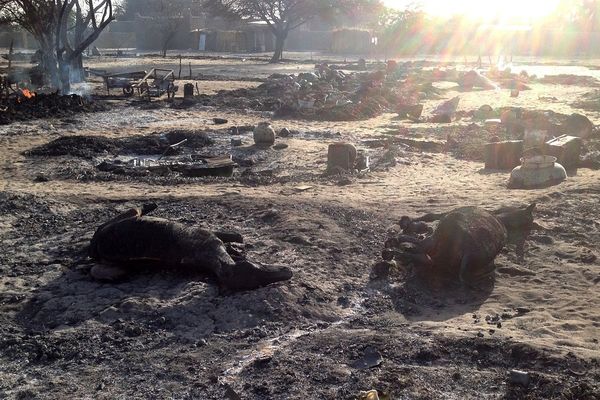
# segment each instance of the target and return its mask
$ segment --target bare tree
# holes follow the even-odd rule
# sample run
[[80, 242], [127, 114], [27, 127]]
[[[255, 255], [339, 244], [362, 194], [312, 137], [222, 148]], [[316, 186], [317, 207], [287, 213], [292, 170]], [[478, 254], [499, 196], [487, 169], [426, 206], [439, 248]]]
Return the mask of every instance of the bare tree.
[[145, 38], [147, 42], [158, 43], [163, 57], [166, 57], [167, 51], [172, 47], [174, 40], [180, 33], [189, 33], [182, 31], [186, 17], [187, 19], [193, 14], [193, 10], [198, 10], [201, 0], [127, 0], [123, 2], [124, 16], [127, 18], [140, 18], [152, 26], [150, 37]]
[[[64, 92], [70, 91], [70, 83], [83, 81], [83, 71], [82, 54], [99, 36], [102, 31], [114, 20], [112, 0], [64, 0], [58, 17], [55, 49], [59, 66], [61, 85]], [[71, 35], [69, 24], [72, 19], [75, 20]]]
[[100, 34], [114, 18], [112, 0], [0, 0], [0, 12], [5, 21], [18, 24], [33, 35], [39, 43], [42, 57], [41, 65], [49, 82], [59, 88], [63, 92], [70, 92], [71, 68], [74, 64], [77, 70], [81, 70], [81, 56], [84, 50], [96, 40]]
[[216, 14], [239, 18], [246, 21], [262, 21], [268, 25], [276, 40], [275, 49], [271, 62], [281, 61], [286, 40], [290, 31], [306, 23], [313, 18], [319, 15], [329, 15], [341, 5], [341, 0], [207, 0], [207, 6]]
[[177, 35], [180, 29], [181, 23], [183, 19], [186, 15], [190, 15], [191, 11], [187, 1], [183, 0], [159, 0], [155, 7], [154, 15], [156, 28], [158, 33], [161, 46], [161, 53], [163, 57], [166, 57], [168, 51], [171, 46], [173, 40]]

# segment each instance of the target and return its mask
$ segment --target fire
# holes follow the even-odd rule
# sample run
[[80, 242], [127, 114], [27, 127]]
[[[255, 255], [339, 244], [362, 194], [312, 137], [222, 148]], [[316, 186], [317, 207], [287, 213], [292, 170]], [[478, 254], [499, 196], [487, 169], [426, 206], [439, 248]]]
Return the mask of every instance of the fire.
[[21, 89], [21, 93], [25, 98], [30, 99], [36, 96], [35, 92], [28, 90], [30, 89], [25, 88], [23, 89]]

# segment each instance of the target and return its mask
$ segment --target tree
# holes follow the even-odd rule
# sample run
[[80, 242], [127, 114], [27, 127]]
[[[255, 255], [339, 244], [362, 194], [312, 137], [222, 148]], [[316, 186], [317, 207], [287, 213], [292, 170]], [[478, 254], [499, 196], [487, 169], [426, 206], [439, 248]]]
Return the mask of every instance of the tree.
[[[79, 82], [83, 80], [83, 69], [82, 54], [99, 36], [102, 31], [114, 20], [112, 0], [64, 0], [58, 17], [55, 49], [59, 67], [61, 85], [63, 92], [70, 92], [70, 82]], [[69, 23], [74, 18], [74, 27], [70, 33]]]
[[[163, 57], [166, 57], [167, 51], [171, 48], [173, 41], [177, 35], [183, 33], [182, 29], [186, 18], [188, 18], [196, 12], [200, 10], [200, 4], [201, 0], [127, 0], [122, 4], [123, 10], [123, 18], [127, 20], [132, 20], [136, 18], [142, 19], [146, 23], [152, 25], [153, 28], [150, 37], [146, 37], [145, 41], [149, 43], [158, 43]], [[185, 30], [185, 34], [189, 33]]]
[[[156, 9], [160, 7], [160, 2], [165, 0], [122, 0], [117, 4], [118, 12], [118, 19], [130, 21], [134, 19], [138, 15], [145, 16], [149, 16], [155, 13]], [[178, 8], [195, 16], [201, 15], [204, 9], [204, 0], [179, 0], [173, 2], [166, 0], [170, 8]]]
[[599, 13], [600, 4], [600, 0], [563, 0], [557, 10], [556, 15], [560, 21], [562, 27], [571, 30], [583, 32], [596, 32], [599, 27], [600, 11]]
[[154, 21], [151, 23], [155, 24], [161, 47], [161, 52], [163, 57], [166, 57], [168, 51], [174, 38], [175, 38], [180, 30], [182, 20], [187, 16], [191, 15], [190, 1], [185, 0], [157, 0], [152, 6], [151, 10]]
[[393, 55], [402, 53], [407, 54], [412, 54], [417, 49], [410, 46], [420, 42], [415, 40], [415, 36], [422, 34], [424, 23], [425, 14], [417, 8], [411, 7], [404, 10], [400, 10], [387, 8], [380, 13], [379, 24], [379, 30], [381, 37], [381, 46], [386, 54], [389, 52]]
[[86, 48], [91, 45], [114, 18], [112, 0], [0, 0], [0, 12], [4, 21], [19, 25], [32, 34], [40, 44], [41, 58], [41, 66], [48, 82], [57, 87], [64, 93], [68, 93], [70, 89], [70, 84], [72, 77], [71, 70], [75, 71], [75, 78], [82, 75], [82, 62], [81, 57]]
[[276, 39], [275, 50], [270, 62], [281, 61], [286, 40], [290, 31], [306, 23], [316, 16], [329, 16], [341, 7], [342, 0], [207, 0], [207, 6], [214, 14], [237, 18], [247, 22], [256, 21], [263, 21], [267, 25]]

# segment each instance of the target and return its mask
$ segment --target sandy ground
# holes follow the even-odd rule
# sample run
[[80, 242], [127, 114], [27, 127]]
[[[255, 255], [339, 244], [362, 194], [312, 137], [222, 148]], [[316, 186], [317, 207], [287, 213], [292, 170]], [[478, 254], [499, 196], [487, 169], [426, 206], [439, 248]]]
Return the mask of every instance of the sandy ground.
[[[258, 160], [250, 176], [269, 175], [269, 179], [184, 180], [173, 183], [140, 179], [99, 179], [89, 174], [101, 158], [29, 157], [22, 153], [65, 135], [98, 135], [114, 139], [178, 129], [208, 129], [218, 145], [227, 147], [231, 137], [226, 128], [273, 119], [269, 113], [218, 110], [208, 107], [143, 109], [116, 99], [105, 112], [78, 115], [67, 119], [38, 120], [0, 127], [2, 181], [0, 197], [0, 397], [24, 399], [83, 398], [131, 398], [222, 399], [235, 392], [243, 399], [354, 399], [362, 389], [389, 391], [395, 399], [479, 399], [600, 398], [599, 338], [600, 172], [584, 169], [571, 174], [566, 182], [543, 190], [506, 190], [507, 173], [485, 173], [482, 163], [457, 159], [450, 154], [399, 149], [396, 164], [348, 179], [325, 177], [327, 144], [343, 139], [363, 148], [363, 140], [399, 135], [444, 141], [449, 130], [467, 129], [470, 119], [444, 126], [404, 123], [391, 114], [359, 122], [317, 122], [283, 119], [271, 120], [276, 130], [286, 127], [301, 133], [276, 140], [289, 146], [283, 150], [253, 150], [251, 133], [238, 135], [245, 141], [239, 156]], [[161, 272], [136, 276], [120, 284], [101, 284], [90, 279], [84, 250], [96, 227], [117, 212], [150, 200], [159, 203], [158, 215], [190, 224], [239, 230], [245, 237], [247, 254], [258, 261], [288, 264], [296, 274], [290, 282], [228, 296], [220, 295], [210, 278]], [[525, 260], [519, 263], [511, 245], [497, 257], [495, 282], [488, 288], [468, 292], [457, 288], [432, 293], [398, 273], [386, 281], [368, 279], [386, 238], [401, 216], [445, 211], [465, 204], [493, 208], [537, 202], [536, 219], [546, 230], [535, 232], [527, 243]], [[538, 84], [515, 100], [505, 91], [462, 92], [460, 110], [512, 105], [571, 114], [575, 100], [594, 88]], [[298, 65], [254, 66], [197, 59], [195, 69], [218, 75], [264, 78], [274, 72], [296, 72]], [[200, 81], [201, 92], [212, 93], [225, 88], [252, 87], [252, 82]], [[510, 369], [527, 370], [532, 378], [526, 389], [507, 381]], [[98, 61], [93, 67], [134, 68], [129, 61]], [[367, 369], [356, 363], [375, 351], [377, 361]], [[227, 118], [227, 125], [214, 126], [212, 117]], [[585, 112], [592, 121], [600, 123], [600, 112]], [[451, 89], [439, 101], [459, 94]], [[427, 102], [426, 112], [438, 102]], [[370, 149], [374, 158], [382, 151]]]

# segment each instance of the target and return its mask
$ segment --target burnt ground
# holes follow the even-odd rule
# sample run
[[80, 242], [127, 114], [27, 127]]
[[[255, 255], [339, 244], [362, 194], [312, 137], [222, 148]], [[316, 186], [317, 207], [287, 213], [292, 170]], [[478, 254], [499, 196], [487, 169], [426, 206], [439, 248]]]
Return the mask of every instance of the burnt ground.
[[[377, 389], [397, 399], [600, 399], [598, 272], [600, 190], [597, 171], [582, 168], [558, 186], [530, 191], [506, 190], [507, 172], [482, 170], [480, 144], [495, 135], [469, 116], [479, 102], [494, 103], [497, 92], [472, 93], [461, 120], [448, 125], [412, 124], [387, 113], [369, 120], [339, 123], [275, 118], [260, 111], [194, 106], [177, 110], [160, 103], [149, 108], [113, 103], [107, 111], [5, 126], [0, 135], [3, 156], [0, 204], [0, 398], [29, 399], [95, 398], [170, 399], [356, 399], [361, 391]], [[97, 226], [119, 212], [150, 201], [159, 204], [155, 214], [190, 225], [238, 231], [244, 235], [247, 258], [261, 262], [289, 265], [294, 272], [293, 280], [249, 292], [221, 294], [210, 276], [161, 270], [136, 275], [119, 284], [103, 284], [90, 279], [86, 247]], [[427, 289], [400, 269], [386, 279], [371, 279], [371, 269], [381, 258], [383, 243], [403, 215], [419, 215], [473, 203], [489, 209], [537, 202], [536, 221], [545, 227], [528, 240], [524, 262], [519, 261], [510, 245], [497, 258], [495, 279], [471, 291], [452, 286], [442, 290]], [[183, 138], [189, 139], [166, 160], [185, 160], [191, 156], [231, 154], [237, 165], [231, 177], [190, 178], [168, 169], [149, 173], [126, 167], [129, 159], [136, 156], [155, 157]], [[372, 170], [363, 174], [325, 175], [327, 144], [342, 140], [356, 144], [371, 156]], [[292, 136], [276, 138], [281, 149], [254, 147], [249, 130], [232, 134], [230, 127], [252, 125], [271, 119], [277, 131], [287, 126]], [[527, 101], [546, 92], [563, 93], [572, 101], [589, 88], [539, 86]], [[510, 381], [509, 370], [527, 371], [531, 380], [526, 387]], [[124, 160], [121, 171], [102, 171], [97, 167], [104, 161]], [[540, 102], [534, 109], [554, 108], [565, 116], [572, 111], [562, 104]], [[598, 138], [584, 142], [588, 153], [598, 151]], [[214, 116], [230, 120], [226, 125], [213, 125]], [[242, 146], [232, 146], [231, 139], [242, 139]]]
[[[101, 202], [63, 196], [50, 200], [35, 196], [3, 193], [0, 198], [4, 225], [2, 240], [7, 244], [1, 257], [3, 279], [1, 341], [3, 364], [1, 389], [6, 396], [18, 398], [118, 398], [221, 398], [228, 384], [244, 398], [299, 398], [318, 393], [325, 398], [353, 399], [360, 390], [374, 388], [396, 394], [394, 398], [441, 398], [450, 393], [463, 398], [537, 399], [541, 398], [598, 399], [599, 370], [597, 360], [585, 361], [572, 353], [560, 356], [508, 337], [494, 339], [502, 324], [530, 312], [525, 308], [504, 311], [501, 315], [482, 315], [477, 310], [490, 294], [489, 288], [473, 292], [432, 293], [398, 273], [389, 281], [369, 281], [369, 266], [377, 259], [389, 222], [384, 217], [347, 206], [328, 206], [309, 201], [265, 203], [237, 195], [213, 199], [181, 199], [143, 198]], [[121, 284], [101, 284], [89, 278], [85, 249], [95, 227], [113, 215], [115, 211], [150, 200], [158, 202], [158, 215], [190, 224], [237, 230], [245, 236], [248, 257], [264, 262], [289, 264], [295, 271], [294, 281], [244, 293], [221, 296], [209, 276], [178, 276], [168, 271], [136, 276]], [[459, 313], [473, 314], [474, 332], [458, 336], [435, 333], [414, 323], [432, 318], [429, 314], [459, 305]], [[594, 191], [589, 204], [561, 210], [561, 215], [543, 218], [548, 224], [567, 215], [574, 219], [594, 210], [600, 192]], [[528, 389], [506, 382], [509, 369], [527, 370], [532, 376]], [[512, 255], [508, 250], [500, 258], [498, 279], [520, 273], [511, 263]], [[567, 233], [552, 233], [554, 240], [564, 239]], [[537, 257], [536, 245], [527, 257]]]

